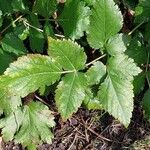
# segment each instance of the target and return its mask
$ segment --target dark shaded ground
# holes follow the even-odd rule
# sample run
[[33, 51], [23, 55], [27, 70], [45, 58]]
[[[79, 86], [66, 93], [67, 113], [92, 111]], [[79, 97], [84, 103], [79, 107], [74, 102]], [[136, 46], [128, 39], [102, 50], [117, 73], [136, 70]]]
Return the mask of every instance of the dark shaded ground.
[[[137, 140], [143, 139], [146, 135], [150, 135], [150, 125], [143, 116], [143, 112], [140, 106], [140, 102], [141, 96], [139, 96], [135, 101], [135, 106], [131, 123], [128, 129], [124, 128], [119, 122], [115, 120], [109, 115], [108, 114], [101, 111], [88, 111], [83, 108], [80, 108], [79, 110], [71, 119], [64, 123], [60, 118], [59, 116], [56, 116], [57, 120], [56, 119], [57, 124], [54, 130], [55, 136], [55, 137], [52, 144], [51, 145], [47, 144], [40, 145], [37, 150], [131, 150], [130, 145], [134, 143]], [[20, 147], [22, 146], [15, 145], [11, 142], [5, 145], [5, 150], [22, 150], [24, 149]], [[149, 146], [145, 150], [150, 148]]]

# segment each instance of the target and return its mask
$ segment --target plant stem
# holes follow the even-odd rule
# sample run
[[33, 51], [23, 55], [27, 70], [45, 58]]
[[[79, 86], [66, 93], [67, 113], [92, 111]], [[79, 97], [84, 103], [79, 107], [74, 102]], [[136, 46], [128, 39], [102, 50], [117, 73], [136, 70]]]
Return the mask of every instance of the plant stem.
[[97, 61], [105, 57], [107, 55], [105, 54], [101, 56], [92, 61], [87, 64], [86, 63], [86, 67], [90, 66], [91, 65]]
[[6, 30], [12, 26], [12, 24], [14, 24], [15, 23], [23, 17], [23, 15], [22, 15], [17, 18], [12, 22], [5, 28], [0, 32], [0, 34], [3, 34]]
[[138, 25], [131, 31], [127, 34], [130, 35], [135, 31], [143, 24], [145, 23], [145, 20], [143, 21]]
[[[107, 55], [105, 54], [101, 56], [90, 62], [86, 64], [86, 68], [87, 67], [91, 65], [97, 61], [105, 57]], [[77, 70], [69, 70], [60, 72], [62, 74], [73, 73], [77, 72]]]
[[27, 22], [25, 21], [23, 21], [24, 24], [38, 31], [43, 33], [43, 30], [34, 26], [33, 26]]

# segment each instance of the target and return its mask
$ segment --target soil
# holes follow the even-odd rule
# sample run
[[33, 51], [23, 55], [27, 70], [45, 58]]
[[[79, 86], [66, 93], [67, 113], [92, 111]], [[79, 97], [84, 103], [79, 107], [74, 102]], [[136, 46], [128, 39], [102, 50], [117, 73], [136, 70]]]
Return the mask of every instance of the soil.
[[[135, 141], [140, 140], [149, 135], [150, 135], [150, 123], [144, 118], [142, 109], [140, 103], [142, 97], [141, 95], [135, 99], [135, 108], [134, 108], [132, 120], [130, 125], [127, 129], [121, 124], [111, 116], [109, 114], [102, 111], [89, 111], [83, 108], [80, 108], [79, 110], [71, 119], [66, 122], [62, 122], [60, 116], [56, 114], [56, 120], [57, 124], [53, 132], [55, 133], [55, 137], [52, 144], [47, 144], [39, 145], [37, 149], [40, 150], [128, 150], [132, 149], [131, 146]], [[19, 145], [14, 145], [13, 141], [5, 144], [5, 146], [4, 150], [26, 150]], [[150, 146], [148, 146], [143, 150], [150, 150]], [[141, 150], [140, 148], [136, 150]]]

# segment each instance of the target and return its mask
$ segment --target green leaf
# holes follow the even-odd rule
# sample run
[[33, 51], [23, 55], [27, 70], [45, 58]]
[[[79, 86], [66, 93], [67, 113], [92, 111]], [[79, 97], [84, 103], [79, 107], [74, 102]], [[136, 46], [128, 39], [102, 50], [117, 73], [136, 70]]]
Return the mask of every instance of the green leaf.
[[29, 55], [21, 57], [15, 62], [11, 64], [10, 65], [9, 69], [8, 67], [4, 74], [12, 78], [12, 81], [7, 85], [8, 89], [10, 89], [12, 93], [16, 94], [19, 96], [24, 97], [40, 88], [46, 85], [48, 86], [54, 83], [59, 79], [62, 72], [61, 67], [49, 57], [44, 55], [36, 54], [35, 55], [29, 54]]
[[34, 53], [35, 52], [43, 52], [44, 44], [44, 37], [43, 32], [42, 32], [38, 29], [40, 29], [40, 24], [38, 18], [38, 16], [36, 15], [31, 15], [30, 17], [31, 21], [30, 24], [36, 28], [32, 28], [31, 26], [29, 33], [30, 31], [30, 36], [29, 38], [30, 42], [30, 46]]
[[49, 128], [53, 127], [55, 125], [54, 118], [47, 106], [46, 106], [41, 103], [37, 102], [33, 102], [28, 105], [30, 106], [25, 106], [22, 108], [18, 108], [13, 114], [13, 112], [7, 117], [1, 120], [0, 125], [1, 128], [3, 128], [2, 131], [3, 137], [5, 141], [8, 141], [14, 139], [15, 142], [20, 143], [24, 146], [30, 147], [34, 145], [41, 144], [44, 142], [51, 143], [52, 141], [53, 135]]
[[76, 112], [81, 105], [83, 101], [84, 100], [86, 95], [85, 93], [86, 79], [84, 75], [85, 74], [75, 72], [75, 73], [68, 74], [62, 78], [62, 80], [59, 84], [57, 88], [55, 98], [56, 104], [61, 115], [64, 121], [71, 117], [72, 114]]
[[36, 0], [35, 4], [33, 8], [33, 12], [35, 13], [39, 13], [37, 14], [41, 15], [46, 18], [50, 18], [52, 14], [56, 11], [57, 1], [55, 0]]
[[138, 23], [142, 23], [140, 22], [146, 21], [150, 19], [150, 1], [148, 0], [140, 0], [138, 5], [135, 10], [135, 14], [136, 16], [135, 21]]
[[89, 110], [102, 110], [103, 108], [103, 107], [98, 98], [92, 98], [94, 99], [90, 99], [86, 105], [86, 106], [88, 109]]
[[55, 36], [54, 33], [52, 25], [48, 22], [46, 22], [44, 26], [44, 32], [46, 39], [48, 36], [53, 37]]
[[2, 74], [4, 72], [11, 62], [15, 60], [15, 57], [14, 57], [8, 53], [5, 52], [1, 53], [0, 51], [0, 74]]
[[106, 73], [106, 68], [103, 63], [99, 62], [95, 62], [91, 68], [87, 71], [86, 76], [87, 74], [88, 84], [91, 85], [99, 84], [101, 79], [103, 78]]
[[20, 96], [19, 96], [14, 93], [13, 93], [10, 91], [9, 90], [8, 85], [14, 80], [10, 77], [9, 77], [2, 75], [4, 76], [0, 76], [0, 101], [1, 101], [0, 105], [0, 109], [2, 113], [5, 112], [3, 113], [7, 115], [8, 114], [9, 114], [17, 109], [17, 107], [21, 105], [21, 101]]
[[0, 0], [0, 10], [2, 11], [3, 15], [9, 14], [13, 12], [13, 10], [11, 4], [12, 0], [7, 0], [3, 1], [5, 0]]
[[143, 44], [141, 42], [139, 38], [136, 37], [132, 38], [132, 39], [129, 46], [128, 47], [125, 53], [131, 58], [134, 59], [135, 62], [140, 65], [146, 63], [146, 59], [145, 58], [147, 57], [147, 53], [145, 48]]
[[49, 38], [48, 42], [49, 46], [48, 50], [49, 48], [48, 54], [53, 57], [53, 58], [56, 62], [60, 63], [65, 70], [76, 70], [83, 69], [85, 67], [86, 59], [86, 54], [84, 53], [84, 49], [79, 46], [78, 44], [73, 42], [69, 40], [55, 40], [51, 38]]
[[127, 127], [128, 126], [130, 122], [130, 118], [132, 117], [133, 105], [133, 95], [134, 97], [133, 90], [133, 84], [132, 86], [133, 76], [139, 75], [137, 74], [141, 71], [140, 70], [134, 63], [133, 60], [122, 54], [120, 55], [115, 56], [117, 57], [111, 57], [109, 60], [107, 67], [108, 74], [107, 77], [100, 87], [100, 89], [98, 93], [98, 96], [102, 105], [106, 111], [107, 111], [111, 114], [122, 123]]
[[7, 52], [13, 53], [17, 55], [22, 55], [27, 53], [25, 52], [27, 52], [25, 47], [22, 41], [13, 33], [8, 33], [10, 34], [6, 34], [4, 38], [3, 38], [1, 42], [3, 50]]
[[121, 75], [122, 80], [124, 76], [124, 79], [130, 80], [130, 81], [134, 79], [133, 76], [137, 76], [141, 71], [142, 70], [138, 67], [137, 66], [134, 62], [134, 60], [123, 54], [118, 55], [120, 54], [116, 55], [118, 56], [112, 57], [110, 58], [108, 64], [110, 65], [107, 68], [114, 71], [115, 70], [121, 72], [117, 75], [119, 76]]
[[24, 119], [23, 117], [22, 125], [19, 131], [15, 137], [15, 141], [24, 145], [25, 146], [27, 146], [32, 143], [35, 144], [42, 144], [42, 142], [46, 142], [50, 144], [51, 144], [53, 136], [53, 135], [50, 130], [51, 127], [54, 127], [55, 123], [54, 121], [54, 117], [52, 116], [51, 111], [49, 111], [48, 107], [47, 107], [40, 103], [36, 102], [32, 102], [29, 106], [25, 106], [23, 111]]
[[23, 41], [23, 40], [27, 39], [27, 38], [29, 35], [29, 28], [24, 26], [25, 25], [18, 25], [20, 26], [16, 26], [14, 29], [14, 33], [17, 37]]
[[101, 101], [102, 105], [106, 111], [107, 111], [111, 114], [122, 123], [127, 127], [128, 126], [130, 122], [130, 118], [132, 117], [133, 105], [133, 95], [134, 97], [132, 90], [133, 88], [131, 84], [128, 80], [121, 80], [121, 78], [118, 78], [118, 75], [115, 75], [120, 72], [118, 72], [114, 74], [109, 74], [105, 80], [105, 82], [101, 85], [100, 90], [98, 96], [99, 94], [99, 98]]
[[108, 41], [106, 45], [107, 52], [111, 55], [114, 56], [118, 54], [124, 53], [126, 49], [126, 46], [124, 40], [123, 34], [116, 34], [116, 35], [111, 37]]
[[134, 93], [137, 95], [138, 94], [144, 89], [145, 85], [145, 81], [146, 77], [145, 72], [140, 73], [138, 76], [135, 77], [133, 82], [134, 88]]
[[9, 77], [3, 76], [1, 76], [0, 79], [0, 102], [1, 100], [0, 107], [0, 112], [5, 114], [7, 115], [16, 110], [18, 106], [20, 106], [22, 104], [21, 101], [20, 96], [16, 95], [16, 94], [11, 92], [11, 90], [10, 92], [8, 86], [12, 81], [13, 83], [13, 79]]
[[13, 112], [12, 112], [7, 116], [4, 118], [0, 120], [0, 128], [2, 128], [2, 133], [4, 141], [10, 141], [14, 139], [14, 136], [17, 130], [18, 132], [19, 128], [20, 124], [21, 126], [22, 118], [24, 117], [22, 112], [20, 108], [17, 109]]
[[143, 100], [143, 102], [142, 103], [145, 115], [149, 120], [150, 118], [150, 89], [148, 89], [145, 94]]
[[12, 3], [11, 4], [14, 11], [25, 11], [27, 9], [24, 4], [23, 0], [12, 0]]
[[89, 6], [94, 5], [94, 3], [97, 1], [95, 0], [84, 0]]
[[102, 109], [102, 105], [97, 97], [94, 97], [93, 91], [89, 88], [86, 88], [86, 96], [83, 102], [83, 103], [86, 107], [86, 108], [90, 110], [95, 109], [93, 110], [97, 109], [100, 110], [98, 109]]
[[88, 27], [89, 23], [90, 8], [86, 6], [84, 2], [79, 0], [67, 0], [65, 4], [64, 9], [61, 15], [60, 16], [60, 25], [62, 25], [64, 32], [65, 36], [68, 37], [69, 37], [74, 40], [77, 39], [78, 39], [84, 35], [84, 31], [86, 31]]
[[102, 48], [110, 37], [118, 33], [121, 28], [122, 28], [122, 24], [123, 20], [121, 13], [119, 10], [118, 6], [116, 5], [115, 4], [113, 0], [97, 0], [93, 7], [92, 12], [90, 19], [90, 25], [88, 30], [88, 34], [87, 38], [89, 43], [91, 47], [98, 49], [98, 48]]

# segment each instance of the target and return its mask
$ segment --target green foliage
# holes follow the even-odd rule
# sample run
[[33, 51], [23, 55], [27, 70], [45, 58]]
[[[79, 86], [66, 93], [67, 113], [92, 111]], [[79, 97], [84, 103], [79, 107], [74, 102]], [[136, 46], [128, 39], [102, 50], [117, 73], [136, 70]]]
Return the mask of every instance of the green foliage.
[[62, 13], [59, 18], [60, 20], [60, 25], [62, 25], [64, 32], [66, 37], [69, 37], [74, 40], [74, 39], [78, 39], [84, 35], [84, 33], [83, 32], [87, 30], [89, 23], [89, 19], [90, 11], [89, 7], [85, 6], [85, 3], [79, 0], [67, 0], [67, 2], [65, 4], [64, 9]]
[[2, 129], [3, 138], [7, 141], [12, 140], [15, 136], [15, 142], [20, 143], [24, 146], [27, 146], [30, 150], [30, 147], [33, 147], [33, 144], [38, 144], [44, 142], [51, 143], [52, 141], [53, 135], [49, 129], [55, 125], [54, 118], [47, 106], [44, 105], [38, 102], [33, 102], [28, 105], [26, 105], [22, 108], [19, 107], [17, 110], [9, 114], [10, 115], [3, 119], [2, 119], [0, 123], [0, 127], [4, 129]]
[[87, 38], [89, 43], [91, 47], [98, 49], [98, 48], [102, 48], [106, 43], [109, 38], [114, 35], [118, 33], [122, 26], [122, 16], [117, 5], [116, 6], [113, 0], [106, 1], [104, 0], [103, 1], [97, 0], [93, 7], [92, 12], [90, 18], [90, 24], [87, 34], [88, 32], [88, 38]]
[[[3, 110], [7, 113], [13, 110], [15, 110], [18, 105], [20, 105], [20, 98], [18, 97], [24, 97], [40, 88], [41, 88], [46, 85], [50, 85], [59, 80], [62, 70], [59, 64], [53, 63], [53, 61], [50, 57], [46, 56], [38, 55], [40, 54], [35, 55], [29, 54], [29, 55], [21, 57], [15, 62], [11, 64], [9, 68], [5, 71], [5, 75], [1, 77], [0, 83], [1, 85], [0, 89], [1, 97], [2, 104], [0, 106], [1, 110]], [[17, 99], [16, 97], [15, 95], [17, 95]]]
[[80, 47], [77, 43], [73, 43], [72, 41], [68, 40], [69, 41], [65, 40], [61, 41], [62, 40], [56, 40], [49, 38], [49, 49], [48, 54], [57, 62], [62, 65], [63, 69], [68, 70], [72, 70], [76, 71], [85, 67], [86, 60], [86, 56], [84, 52], [84, 49]]
[[44, 37], [43, 33], [39, 30], [40, 28], [40, 24], [38, 18], [38, 16], [36, 15], [30, 15], [30, 20], [31, 24], [35, 27], [34, 28], [30, 28], [29, 33], [30, 31], [29, 41], [30, 39], [30, 46], [34, 53], [35, 52], [42, 52], [44, 47]]
[[9, 65], [11, 62], [15, 60], [15, 57], [14, 57], [8, 53], [7, 52], [3, 52], [1, 49], [0, 56], [0, 65], [1, 63], [0, 68], [0, 74], [4, 74], [3, 73]]
[[147, 57], [147, 53], [145, 48], [144, 46], [138, 37], [133, 37], [131, 40], [127, 50], [126, 53], [129, 57], [133, 58], [136, 63], [138, 64], [142, 64], [146, 63], [146, 59], [145, 58]]
[[[107, 112], [122, 123], [126, 128], [130, 124], [130, 120], [132, 116], [132, 112], [134, 107], [134, 94], [138, 94], [150, 84], [149, 66], [150, 58], [150, 53], [149, 49], [150, 45], [149, 27], [150, 25], [149, 16], [150, 4], [148, 0], [140, 0], [136, 7], [135, 24], [139, 23], [127, 36], [124, 32], [125, 24], [123, 20], [123, 16], [117, 3], [134, 10], [136, 3], [129, 0], [120, 1], [116, 0], [67, 0], [64, 4], [60, 3], [56, 0], [37, 0], [33, 2], [26, 0], [8, 0], [6, 1], [0, 0], [0, 74], [0, 113], [1, 117], [0, 122], [0, 127], [2, 130], [2, 136], [5, 141], [13, 140], [17, 143], [21, 143], [25, 147], [29, 149], [36, 149], [37, 144], [48, 143], [52, 143], [53, 134], [50, 129], [55, 126], [54, 117], [49, 109], [43, 101], [44, 104], [38, 102], [36, 95], [42, 95], [43, 98], [50, 94], [54, 94], [54, 98], [58, 112], [61, 118], [65, 121], [70, 118], [73, 114], [77, 112], [80, 106], [86, 107], [88, 109], [99, 109]], [[143, 108], [147, 117], [150, 118], [149, 101], [149, 89], [143, 99]]]
[[138, 76], [135, 77], [133, 82], [134, 88], [134, 92], [137, 96], [142, 90], [143, 92], [145, 85], [145, 80], [146, 82], [145, 77], [146, 77], [145, 72], [140, 73]]
[[145, 94], [143, 100], [143, 107], [145, 111], [145, 115], [149, 120], [150, 118], [150, 106], [149, 108], [150, 104], [150, 89], [148, 89]]
[[33, 8], [33, 12], [36, 13], [37, 13], [42, 16], [46, 18], [52, 17], [50, 16], [52, 15], [55, 10], [56, 12], [57, 2], [56, 0], [37, 0], [34, 5]]
[[85, 94], [86, 82], [87, 82], [85, 77], [84, 74], [78, 73], [75, 72], [65, 76], [62, 80], [58, 85], [56, 92], [55, 101], [56, 99], [56, 104], [58, 108], [59, 113], [60, 112], [63, 119], [66, 120], [71, 117], [72, 114], [77, 111], [77, 110], [81, 105], [84, 99], [85, 99], [86, 93]]
[[62, 70], [59, 64], [55, 63], [50, 57], [38, 54], [34, 55], [33, 54], [29, 54], [26, 56], [20, 57], [17, 61], [9, 65], [11, 66], [4, 72], [5, 75], [10, 77], [11, 79], [11, 81], [9, 85], [7, 85], [10, 90], [11, 88], [11, 92], [16, 94], [22, 97], [24, 97], [31, 93], [35, 91], [39, 88], [44, 86], [45, 85], [49, 86], [50, 85], [54, 83], [58, 80], [59, 80]]
[[11, 34], [8, 34], [5, 36], [1, 42], [3, 50], [7, 52], [13, 53], [17, 55], [21, 55], [26, 54], [26, 50], [24, 46], [22, 41], [13, 33], [9, 33]]
[[100, 80], [103, 78], [106, 73], [106, 68], [104, 64], [100, 62], [95, 62], [92, 67], [89, 67], [91, 68], [87, 71], [86, 76], [87, 74], [88, 84], [91, 86], [97, 84], [99, 84]]
[[138, 6], [136, 8], [136, 12], [135, 10], [136, 14], [136, 22], [140, 23], [140, 22], [144, 21], [148, 21], [150, 18], [150, 1], [148, 0], [140, 0]]
[[137, 75], [140, 71], [139, 68], [137, 68], [133, 62], [133, 60], [127, 57], [122, 55], [118, 55], [109, 59], [107, 68], [108, 74], [104, 82], [100, 87], [100, 89], [98, 95], [98, 96], [101, 101], [102, 105], [104, 108], [106, 110], [116, 118], [117, 118], [127, 127], [130, 122], [130, 118], [132, 117], [133, 105], [133, 87], [131, 83], [132, 79], [133, 81], [133, 76]]

